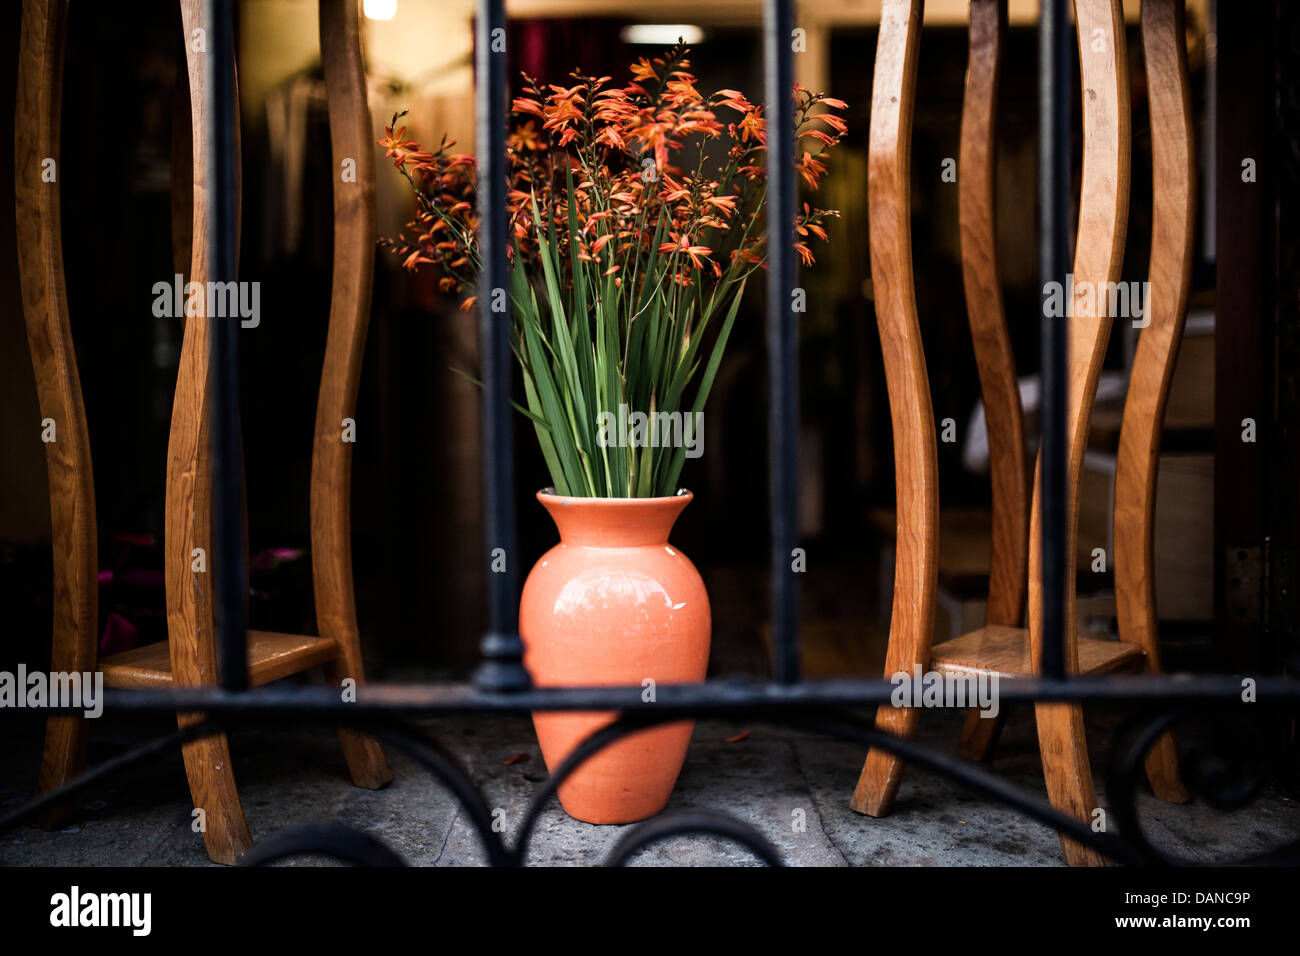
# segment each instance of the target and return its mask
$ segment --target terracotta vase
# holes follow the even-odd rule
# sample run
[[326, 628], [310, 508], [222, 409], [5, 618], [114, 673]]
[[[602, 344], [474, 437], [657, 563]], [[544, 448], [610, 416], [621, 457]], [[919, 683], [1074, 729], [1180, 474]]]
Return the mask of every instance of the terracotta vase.
[[[706, 676], [711, 630], [710, 606], [703, 581], [691, 561], [667, 542], [671, 527], [693, 496], [687, 491], [671, 497], [617, 499], [556, 496], [548, 489], [536, 495], [556, 524], [562, 540], [539, 560], [525, 581], [520, 604], [520, 631], [525, 647], [525, 663], [538, 686], [635, 685], [652, 678], [656, 685], [702, 681]], [[665, 808], [685, 758], [694, 721], [681, 721], [636, 733], [604, 748], [585, 762], [558, 789], [564, 811], [576, 819], [597, 824], [628, 823], [652, 816]], [[582, 740], [615, 718], [615, 713], [551, 713], [533, 713], [535, 729], [548, 770], [554, 771]]]

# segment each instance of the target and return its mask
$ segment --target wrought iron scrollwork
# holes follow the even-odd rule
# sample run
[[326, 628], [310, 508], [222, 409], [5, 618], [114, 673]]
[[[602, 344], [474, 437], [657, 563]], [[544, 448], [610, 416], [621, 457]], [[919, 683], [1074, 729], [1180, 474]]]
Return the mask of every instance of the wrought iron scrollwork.
[[[1198, 735], [1193, 745], [1183, 748], [1180, 757], [1183, 781], [1193, 798], [1220, 812], [1232, 812], [1248, 805], [1262, 793], [1267, 781], [1267, 762], [1262, 743], [1264, 736], [1223, 705], [1188, 710], [1184, 708], [1131, 719], [1117, 734], [1106, 776], [1108, 801], [1126, 846], [1141, 862], [1163, 866], [1255, 866], [1294, 865], [1300, 857], [1300, 839], [1254, 857], [1211, 861], [1175, 855], [1151, 842], [1142, 823], [1138, 808], [1147, 755], [1162, 736], [1179, 725], [1194, 721], [1203, 724], [1206, 732]], [[1229, 733], [1226, 728], [1235, 725], [1241, 733]]]
[[[791, 727], [871, 747], [878, 747], [1093, 848], [1119, 863], [1164, 866], [1202, 866], [1206, 861], [1178, 856], [1152, 843], [1141, 824], [1138, 801], [1143, 789], [1145, 755], [1162, 735], [1191, 720], [1205, 721], [1216, 733], [1198, 736], [1183, 752], [1184, 781], [1195, 798], [1214, 809], [1230, 813], [1257, 798], [1266, 782], [1266, 761], [1260, 749], [1263, 736], [1221, 701], [1156, 711], [1148, 708], [1124, 726], [1116, 737], [1106, 777], [1108, 802], [1115, 825], [1100, 833], [994, 774], [985, 766], [877, 730], [872, 715], [822, 705], [783, 713], [726, 706], [726, 713], [746, 721]], [[340, 723], [370, 733], [419, 764], [457, 800], [492, 866], [525, 866], [536, 825], [564, 781], [593, 755], [624, 737], [683, 717], [688, 709], [717, 713], [716, 709], [703, 706], [628, 711], [586, 738], [548, 778], [531, 800], [512, 846], [493, 826], [493, 815], [482, 792], [458, 759], [417, 725], [389, 714], [279, 710], [210, 714], [206, 721], [144, 743], [93, 768], [60, 789], [44, 795], [0, 818], [0, 832], [184, 742], [249, 726], [254, 715], [260, 726], [308, 717], [322, 724]], [[257, 867], [301, 856], [322, 856], [359, 866], [396, 866], [408, 864], [397, 852], [363, 830], [334, 823], [318, 823], [279, 830], [257, 842], [240, 864]], [[755, 826], [731, 815], [709, 810], [673, 811], [629, 827], [608, 855], [605, 865], [624, 865], [641, 848], [684, 834], [708, 834], [735, 842], [769, 865], [783, 865], [779, 852]], [[1212, 861], [1220, 865], [1295, 865], [1300, 859], [1299, 840], [1242, 860]], [[1283, 701], [1288, 713], [1294, 712], [1294, 701]]]

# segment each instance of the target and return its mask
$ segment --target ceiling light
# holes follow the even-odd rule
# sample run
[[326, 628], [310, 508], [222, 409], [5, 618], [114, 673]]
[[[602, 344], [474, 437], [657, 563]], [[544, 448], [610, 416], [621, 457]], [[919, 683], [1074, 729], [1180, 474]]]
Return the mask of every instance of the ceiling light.
[[397, 0], [363, 0], [363, 10], [365, 17], [372, 20], [385, 21], [391, 20], [395, 17], [397, 4]]
[[635, 24], [624, 27], [620, 32], [620, 38], [624, 43], [640, 45], [654, 45], [662, 47], [670, 47], [678, 42], [679, 38], [687, 45], [704, 41], [704, 31], [700, 26], [689, 24]]

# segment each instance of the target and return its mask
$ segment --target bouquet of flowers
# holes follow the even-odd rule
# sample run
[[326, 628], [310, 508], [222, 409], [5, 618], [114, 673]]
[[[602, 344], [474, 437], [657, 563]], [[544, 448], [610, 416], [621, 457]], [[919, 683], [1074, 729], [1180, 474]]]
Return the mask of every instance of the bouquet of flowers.
[[[702, 95], [689, 68], [688, 49], [679, 44], [661, 57], [637, 61], [625, 86], [575, 71], [568, 86], [546, 85], [524, 74], [521, 95], [514, 99], [508, 140], [510, 288], [494, 291], [513, 305], [512, 348], [522, 370], [526, 405], [516, 407], [532, 421], [557, 494], [592, 497], [671, 496], [694, 439], [750, 274], [765, 265], [765, 109], [733, 89]], [[479, 271], [475, 161], [444, 138], [435, 151], [407, 138], [399, 113], [379, 143], [415, 191], [417, 214], [401, 236], [380, 242], [413, 270], [428, 264], [440, 271], [440, 289], [451, 294], [472, 291]], [[795, 86], [796, 168], [812, 192], [826, 172], [825, 156], [845, 135], [844, 102]], [[826, 240], [824, 222], [838, 212], [803, 204], [795, 224], [798, 252], [805, 266], [814, 262], [808, 239]], [[461, 305], [501, 309], [503, 302], [478, 303], [495, 290], [479, 290]], [[722, 321], [706, 359], [700, 345], [718, 315]]]

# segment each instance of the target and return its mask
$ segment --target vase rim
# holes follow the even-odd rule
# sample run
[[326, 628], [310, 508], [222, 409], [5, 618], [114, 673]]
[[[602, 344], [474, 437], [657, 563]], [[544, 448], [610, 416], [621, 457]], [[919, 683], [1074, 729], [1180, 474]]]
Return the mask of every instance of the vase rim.
[[607, 497], [562, 495], [557, 493], [552, 485], [537, 491], [536, 497], [539, 502], [553, 501], [569, 506], [591, 504], [628, 507], [638, 505], [661, 504], [672, 502], [691, 501], [695, 495], [689, 489], [679, 488], [673, 495], [667, 496], [639, 497]]

